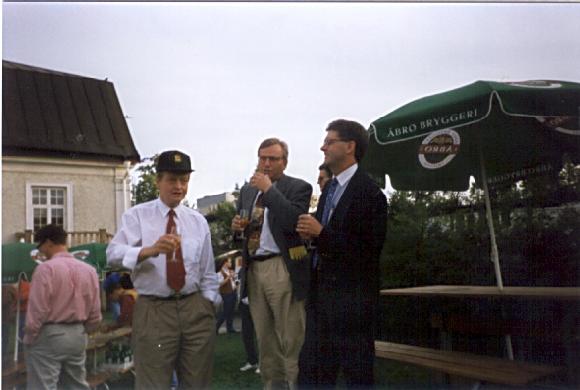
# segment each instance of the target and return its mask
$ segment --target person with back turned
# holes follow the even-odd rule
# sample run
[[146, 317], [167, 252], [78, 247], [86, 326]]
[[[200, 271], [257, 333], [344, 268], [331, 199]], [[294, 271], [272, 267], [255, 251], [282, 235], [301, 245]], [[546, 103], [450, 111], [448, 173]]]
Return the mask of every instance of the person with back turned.
[[57, 389], [57, 385], [69, 389], [90, 389], [86, 379], [86, 347], [88, 340], [87, 333], [97, 329], [102, 318], [100, 308], [99, 284], [96, 270], [90, 265], [78, 260], [69, 253], [66, 246], [67, 234], [59, 225], [47, 225], [35, 232], [35, 240], [39, 251], [48, 259], [36, 267], [32, 277], [26, 320], [24, 343], [27, 347], [27, 389]]
[[299, 217], [297, 232], [305, 239], [311, 239], [316, 248], [312, 261], [313, 273], [309, 303], [313, 307], [308, 312], [307, 325], [316, 328], [308, 333], [300, 363], [300, 385], [306, 388], [335, 386], [338, 373], [341, 369], [348, 388], [373, 387], [374, 331], [379, 293], [379, 257], [385, 240], [387, 216], [386, 198], [377, 185], [358, 166], [368, 146], [368, 136], [363, 126], [356, 122], [340, 119], [328, 124], [326, 137], [321, 148], [325, 157], [324, 162], [335, 176], [322, 193], [315, 217], [305, 213]]

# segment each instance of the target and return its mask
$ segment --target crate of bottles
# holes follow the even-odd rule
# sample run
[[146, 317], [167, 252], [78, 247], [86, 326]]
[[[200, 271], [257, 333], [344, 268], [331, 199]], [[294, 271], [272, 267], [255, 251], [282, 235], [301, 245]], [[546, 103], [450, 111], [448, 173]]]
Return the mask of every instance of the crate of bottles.
[[108, 370], [120, 371], [129, 369], [133, 363], [133, 354], [129, 344], [121, 343], [112, 343], [105, 353], [105, 360], [102, 366], [103, 369]]

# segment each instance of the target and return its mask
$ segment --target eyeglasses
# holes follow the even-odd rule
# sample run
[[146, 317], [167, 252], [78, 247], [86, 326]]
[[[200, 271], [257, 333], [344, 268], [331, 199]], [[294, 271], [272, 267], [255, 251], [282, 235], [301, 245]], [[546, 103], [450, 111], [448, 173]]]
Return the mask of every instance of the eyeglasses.
[[262, 162], [270, 161], [271, 162], [277, 162], [281, 160], [282, 160], [283, 157], [265, 156], [259, 156], [259, 160]]
[[323, 142], [323, 146], [330, 146], [335, 143], [340, 142], [350, 142], [350, 140], [336, 139], [325, 139]]

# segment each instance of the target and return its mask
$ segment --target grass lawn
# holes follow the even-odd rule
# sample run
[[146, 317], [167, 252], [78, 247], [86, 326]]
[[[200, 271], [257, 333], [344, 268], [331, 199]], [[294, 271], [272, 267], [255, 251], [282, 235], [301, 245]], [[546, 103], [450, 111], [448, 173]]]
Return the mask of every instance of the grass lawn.
[[[243, 346], [240, 334], [222, 334], [217, 337], [212, 388], [220, 390], [239, 389], [254, 389], [258, 390], [262, 388], [260, 376], [253, 371], [240, 372], [239, 368], [246, 362]], [[375, 365], [376, 389], [410, 389], [437, 388], [431, 381], [429, 372], [414, 367], [377, 359]], [[133, 389], [132, 375], [126, 375], [120, 381], [110, 384], [111, 389], [120, 390]], [[342, 389], [346, 388], [340, 378], [337, 388]]]

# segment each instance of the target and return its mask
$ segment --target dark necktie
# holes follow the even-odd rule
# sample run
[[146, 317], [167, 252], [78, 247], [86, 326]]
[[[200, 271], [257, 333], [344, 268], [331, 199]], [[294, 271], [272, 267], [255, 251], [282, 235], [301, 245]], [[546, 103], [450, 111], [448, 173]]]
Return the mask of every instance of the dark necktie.
[[322, 220], [321, 222], [324, 227], [328, 222], [332, 208], [333, 208], [333, 198], [335, 193], [338, 186], [338, 182], [336, 178], [335, 178], [331, 181], [329, 189], [326, 196], [325, 206], [323, 211]]
[[[330, 213], [333, 207], [333, 198], [335, 193], [338, 186], [338, 182], [336, 178], [334, 178], [329, 185], [329, 189], [326, 195], [324, 208], [321, 222], [324, 227], [327, 224], [330, 216]], [[319, 255], [317, 251], [313, 257], [313, 263], [312, 265], [314, 269], [317, 269], [319, 261]]]
[[[168, 253], [166, 256], [166, 263], [167, 285], [177, 293], [182, 289], [185, 284], [185, 271], [181, 247], [181, 243], [180, 241], [174, 253]], [[168, 219], [166, 227], [166, 234], [176, 234], [176, 226], [174, 218], [175, 216], [175, 212], [172, 208], [168, 214]]]

